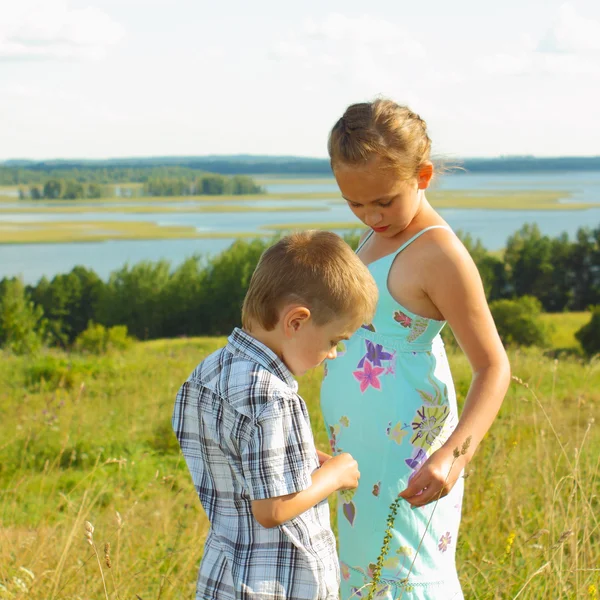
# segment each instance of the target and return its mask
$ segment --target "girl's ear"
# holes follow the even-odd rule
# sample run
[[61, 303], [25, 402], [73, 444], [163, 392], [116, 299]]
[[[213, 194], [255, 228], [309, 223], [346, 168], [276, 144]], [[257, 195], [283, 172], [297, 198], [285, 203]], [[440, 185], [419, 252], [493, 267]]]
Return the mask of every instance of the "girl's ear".
[[420, 167], [417, 177], [419, 189], [426, 189], [429, 185], [433, 176], [434, 169], [432, 163], [428, 161]]

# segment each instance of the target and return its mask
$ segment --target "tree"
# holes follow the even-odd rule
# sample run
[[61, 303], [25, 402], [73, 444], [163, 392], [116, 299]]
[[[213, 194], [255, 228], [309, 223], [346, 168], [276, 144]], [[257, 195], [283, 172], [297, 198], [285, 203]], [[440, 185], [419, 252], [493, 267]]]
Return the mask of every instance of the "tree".
[[85, 189], [83, 184], [77, 181], [73, 180], [67, 180], [64, 184], [64, 190], [61, 198], [70, 199], [80, 199], [85, 198]]
[[600, 306], [595, 306], [592, 311], [592, 315], [590, 321], [576, 332], [575, 337], [580, 343], [585, 353], [590, 356], [600, 353]]
[[70, 273], [55, 276], [50, 283], [47, 279], [42, 278], [35, 287], [31, 288], [31, 296], [35, 303], [42, 307], [48, 320], [48, 328], [55, 341], [62, 345], [70, 345], [80, 333], [86, 329], [88, 322], [95, 319], [98, 305], [104, 284], [94, 271], [77, 265]]
[[0, 346], [5, 348], [17, 354], [28, 354], [35, 353], [44, 343], [46, 339], [46, 322], [43, 315], [43, 309], [32, 302], [26, 293], [24, 283], [19, 279], [13, 278], [0, 280]]
[[43, 197], [47, 199], [60, 199], [63, 195], [64, 185], [62, 180], [54, 179], [50, 179], [44, 184], [43, 191]]
[[170, 262], [162, 260], [155, 263], [148, 261], [143, 261], [131, 267], [127, 265], [112, 273], [108, 283], [104, 286], [99, 303], [96, 321], [106, 326], [125, 325], [134, 336], [140, 339], [151, 339], [167, 335], [164, 328], [165, 314], [177, 308], [163, 304], [164, 292], [168, 284], [170, 275]]
[[251, 241], [238, 240], [230, 248], [211, 260], [206, 270], [206, 277], [202, 297], [203, 303], [201, 309], [204, 315], [207, 325], [206, 333], [210, 335], [224, 335], [240, 324], [241, 310], [244, 298], [252, 275], [264, 250], [272, 243], [259, 239]]

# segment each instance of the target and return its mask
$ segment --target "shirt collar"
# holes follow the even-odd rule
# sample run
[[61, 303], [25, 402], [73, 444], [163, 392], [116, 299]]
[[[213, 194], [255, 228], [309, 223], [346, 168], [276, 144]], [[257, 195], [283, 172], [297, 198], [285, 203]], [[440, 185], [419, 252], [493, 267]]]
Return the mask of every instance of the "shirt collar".
[[296, 393], [298, 389], [298, 384], [291, 372], [280, 358], [269, 348], [246, 332], [239, 328], [235, 328], [228, 339], [228, 346], [230, 350], [234, 350], [244, 355], [248, 358], [259, 364], [282, 380]]

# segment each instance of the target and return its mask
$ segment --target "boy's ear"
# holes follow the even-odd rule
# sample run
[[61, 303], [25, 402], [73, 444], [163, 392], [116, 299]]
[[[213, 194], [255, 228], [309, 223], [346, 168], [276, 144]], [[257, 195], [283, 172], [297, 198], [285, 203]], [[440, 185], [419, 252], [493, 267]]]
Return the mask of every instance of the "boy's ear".
[[282, 316], [282, 323], [287, 334], [292, 334], [296, 332], [310, 320], [311, 314], [309, 309], [304, 306], [289, 306], [284, 312]]

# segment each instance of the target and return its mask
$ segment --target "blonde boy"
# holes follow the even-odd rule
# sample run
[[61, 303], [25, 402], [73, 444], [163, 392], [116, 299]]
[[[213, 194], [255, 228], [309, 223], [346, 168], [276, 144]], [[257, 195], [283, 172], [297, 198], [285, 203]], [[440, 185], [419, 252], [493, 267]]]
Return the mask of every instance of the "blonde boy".
[[328, 359], [336, 358], [336, 346], [373, 317], [378, 293], [370, 273], [350, 249], [335, 233], [310, 231], [285, 237], [264, 253], [254, 273], [242, 308], [242, 329], [235, 328], [226, 345], [200, 363], [178, 392], [172, 422], [201, 502], [210, 522], [197, 584], [196, 600], [337, 600], [339, 596], [339, 573], [334, 536], [331, 530], [326, 498], [336, 490], [352, 489], [358, 486], [359, 473], [356, 461], [347, 453], [332, 458], [316, 450], [305, 403], [297, 393], [298, 385], [294, 378]]

